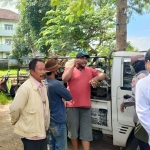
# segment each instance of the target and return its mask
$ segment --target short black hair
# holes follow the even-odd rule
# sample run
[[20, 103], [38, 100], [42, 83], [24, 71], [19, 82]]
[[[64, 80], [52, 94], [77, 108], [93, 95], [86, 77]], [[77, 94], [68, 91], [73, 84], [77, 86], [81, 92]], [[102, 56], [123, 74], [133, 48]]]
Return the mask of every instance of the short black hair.
[[29, 64], [29, 70], [34, 70], [35, 72], [35, 69], [37, 62], [43, 62], [44, 64], [44, 61], [43, 60], [38, 58], [35, 58], [31, 60]]
[[52, 72], [46, 72], [47, 77], [48, 76], [52, 74]]
[[149, 59], [150, 61], [150, 50], [149, 48], [145, 55], [145, 61], [146, 63]]

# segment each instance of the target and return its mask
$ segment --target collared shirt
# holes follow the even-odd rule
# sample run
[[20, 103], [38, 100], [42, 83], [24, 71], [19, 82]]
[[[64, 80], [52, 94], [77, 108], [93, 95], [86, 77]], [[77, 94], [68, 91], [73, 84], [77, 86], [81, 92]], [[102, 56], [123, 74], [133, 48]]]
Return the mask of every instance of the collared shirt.
[[136, 86], [136, 91], [135, 95], [136, 101], [136, 111], [140, 122], [147, 132], [149, 136], [149, 146], [150, 144], [150, 75], [148, 75], [148, 76], [144, 78], [139, 81], [138, 82]]
[[[44, 85], [42, 81], [40, 82], [36, 80], [36, 79], [32, 77], [35, 82], [35, 83], [37, 86], [40, 92], [43, 104], [43, 108], [44, 116], [43, 115], [44, 119], [45, 121], [46, 119], [46, 112], [45, 114], [46, 108], [46, 102], [44, 90]], [[27, 139], [32, 140], [39, 140], [44, 139], [47, 137], [43, 137], [41, 138], [40, 136], [40, 138], [36, 136], [36, 137], [27, 138]]]
[[44, 117], [43, 115], [45, 121], [46, 119], [46, 113], [45, 115], [46, 104], [45, 106], [46, 100], [44, 90], [44, 85], [42, 81], [40, 82], [39, 82], [35, 79], [33, 78], [40, 92], [43, 104]]

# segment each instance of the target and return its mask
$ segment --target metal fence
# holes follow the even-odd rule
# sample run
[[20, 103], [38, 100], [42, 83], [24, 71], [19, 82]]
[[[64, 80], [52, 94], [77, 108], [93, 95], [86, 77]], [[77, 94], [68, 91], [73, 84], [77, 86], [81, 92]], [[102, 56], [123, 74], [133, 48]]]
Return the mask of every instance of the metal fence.
[[8, 66], [8, 59], [0, 59], [0, 69], [5, 68], [9, 67]]

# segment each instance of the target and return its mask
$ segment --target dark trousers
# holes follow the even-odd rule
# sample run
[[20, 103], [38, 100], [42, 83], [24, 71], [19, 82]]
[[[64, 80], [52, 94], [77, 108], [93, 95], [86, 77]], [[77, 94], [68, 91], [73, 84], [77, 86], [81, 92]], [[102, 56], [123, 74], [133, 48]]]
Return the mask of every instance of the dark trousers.
[[47, 150], [47, 139], [37, 140], [29, 140], [25, 138], [20, 139], [22, 140], [24, 148], [24, 150]]
[[149, 144], [142, 141], [138, 139], [138, 143], [140, 148], [140, 150], [150, 150], [150, 148]]

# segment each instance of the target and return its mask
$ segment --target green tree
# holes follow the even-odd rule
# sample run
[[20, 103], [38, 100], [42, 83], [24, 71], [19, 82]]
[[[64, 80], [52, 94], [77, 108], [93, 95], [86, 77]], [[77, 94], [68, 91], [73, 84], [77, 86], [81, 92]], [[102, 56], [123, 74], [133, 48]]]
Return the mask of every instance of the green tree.
[[[22, 50], [22, 47], [24, 47], [28, 48], [28, 51], [26, 51], [26, 55], [28, 55], [31, 51], [32, 56], [35, 57], [37, 53], [41, 52], [47, 55], [49, 47], [42, 45], [38, 48], [36, 45], [37, 40], [40, 38], [40, 30], [45, 24], [45, 23], [42, 19], [45, 15], [46, 12], [51, 9], [50, 4], [50, 0], [18, 0], [17, 7], [19, 9], [20, 19], [20, 23], [19, 23], [17, 31], [15, 36], [14, 37], [13, 54], [15, 54], [19, 53], [14, 51]], [[15, 43], [19, 41], [24, 43], [20, 43], [20, 47], [18, 43]], [[23, 42], [24, 41], [26, 42]], [[25, 46], [22, 46], [23, 45]]]
[[[83, 13], [84, 13], [85, 9], [87, 10], [97, 6], [98, 5], [100, 5], [104, 3], [108, 3], [113, 5], [116, 6], [118, 1], [119, 0], [51, 0], [52, 7], [53, 6], [58, 6], [65, 2], [69, 3], [68, 4], [67, 11], [70, 15], [77, 16], [78, 16]], [[129, 16], [133, 14], [135, 12], [141, 15], [147, 12], [149, 12], [150, 4], [150, 0], [129, 0], [127, 1], [128, 3], [128, 14]]]
[[[46, 45], [51, 45], [50, 50], [53, 53], [58, 53], [61, 55], [65, 55], [73, 51], [83, 50], [86, 51], [97, 54], [100, 46], [104, 47], [111, 47], [115, 37], [114, 35], [115, 31], [114, 32], [115, 23], [114, 8], [111, 4], [107, 3], [104, 3], [104, 5], [97, 5], [97, 8], [86, 11], [75, 18], [71, 21], [70, 20], [70, 13], [69, 15], [67, 10], [66, 12], [67, 6], [68, 3], [63, 2], [63, 4], [59, 6], [54, 10], [48, 11], [46, 17], [43, 19], [47, 21], [46, 25], [43, 29], [41, 35], [42, 33], [42, 38], [39, 39], [38, 43], [44, 43], [44, 41]], [[93, 42], [95, 42], [96, 40], [97, 44], [95, 48], [91, 46]]]
[[127, 45], [126, 51], [134, 52], [132, 51], [137, 52], [139, 51], [139, 49], [134, 47], [131, 43], [131, 42], [130, 43], [128, 40]]
[[67, 13], [69, 14], [68, 18], [71, 23], [74, 19], [75, 21], [76, 16], [79, 16], [87, 10], [93, 9], [93, 8], [97, 7], [97, 5], [102, 3], [104, 2], [109, 3], [115, 6], [116, 6], [117, 10], [116, 19], [116, 50], [125, 50], [126, 48], [127, 26], [127, 15], [129, 20], [130, 16], [131, 17], [134, 12], [135, 12], [141, 15], [145, 13], [145, 12], [149, 12], [150, 8], [150, 0], [123, 0], [125, 1], [119, 0], [52, 0], [52, 5], [54, 6], [58, 6], [67, 1], [68, 2]]
[[26, 56], [30, 53], [32, 53], [32, 51], [28, 41], [28, 38], [26, 36], [29, 32], [30, 30], [28, 26], [24, 26], [25, 22], [23, 23], [24, 22], [20, 22], [18, 25], [18, 27], [14, 36], [13, 37], [12, 52], [13, 57], [17, 58], [18, 59], [24, 56]]

